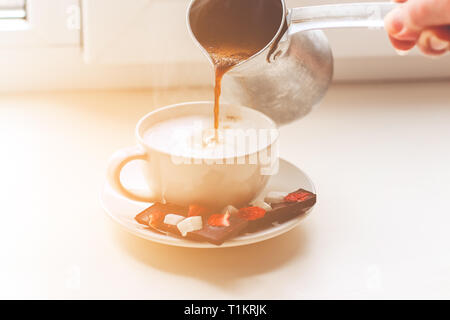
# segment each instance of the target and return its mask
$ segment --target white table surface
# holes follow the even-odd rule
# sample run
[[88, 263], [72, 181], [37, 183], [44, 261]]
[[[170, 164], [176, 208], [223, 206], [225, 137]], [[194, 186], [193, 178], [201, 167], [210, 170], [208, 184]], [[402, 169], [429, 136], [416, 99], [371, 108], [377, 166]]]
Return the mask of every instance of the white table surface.
[[450, 298], [450, 82], [425, 83], [342, 85], [333, 86], [324, 101], [306, 118], [281, 129], [280, 155], [305, 170], [317, 185], [319, 202], [312, 214], [296, 229], [275, 239], [246, 247], [210, 250], [177, 248], [151, 243], [128, 234], [115, 225], [101, 210], [99, 199], [108, 158], [117, 149], [134, 143], [134, 125], [140, 117], [156, 107], [180, 101], [211, 99], [212, 89], [16, 94], [1, 94], [0, 99], [0, 214], [0, 248], [2, 255], [0, 266], [0, 298], [193, 298], [242, 299], [347, 298]]

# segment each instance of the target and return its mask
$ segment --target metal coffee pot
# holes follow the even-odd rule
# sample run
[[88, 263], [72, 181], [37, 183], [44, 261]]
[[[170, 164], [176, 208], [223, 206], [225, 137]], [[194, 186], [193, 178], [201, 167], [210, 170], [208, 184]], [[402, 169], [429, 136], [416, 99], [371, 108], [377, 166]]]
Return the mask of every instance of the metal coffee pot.
[[[333, 73], [333, 59], [332, 52], [327, 39], [321, 29], [358, 27], [377, 28], [383, 28], [385, 15], [398, 5], [394, 3], [384, 2], [339, 4], [302, 7], [288, 9], [284, 0], [279, 0], [285, 13], [277, 33], [267, 46], [255, 55], [233, 67], [225, 76], [222, 86], [222, 96], [224, 100], [254, 108], [268, 115], [279, 125], [291, 122], [304, 116], [310, 112], [313, 106], [323, 98], [330, 84]], [[188, 27], [195, 40], [209, 59], [209, 55], [201, 46], [193, 34], [189, 22], [190, 9], [194, 3], [202, 0], [192, 0], [188, 10]], [[267, 58], [274, 42], [279, 41], [276, 51], [269, 55], [269, 62]]]

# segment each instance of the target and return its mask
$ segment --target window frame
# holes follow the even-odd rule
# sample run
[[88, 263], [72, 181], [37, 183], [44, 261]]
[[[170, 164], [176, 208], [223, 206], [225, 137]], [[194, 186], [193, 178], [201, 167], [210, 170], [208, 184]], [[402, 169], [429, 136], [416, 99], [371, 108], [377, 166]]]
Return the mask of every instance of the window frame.
[[80, 19], [80, 0], [59, 0], [56, 2], [53, 0], [26, 0], [26, 19], [4, 19], [4, 21], [0, 21], [0, 48], [5, 49], [11, 49], [23, 47], [47, 47], [70, 46], [78, 46], [80, 43], [80, 23], [70, 24], [73, 20]]

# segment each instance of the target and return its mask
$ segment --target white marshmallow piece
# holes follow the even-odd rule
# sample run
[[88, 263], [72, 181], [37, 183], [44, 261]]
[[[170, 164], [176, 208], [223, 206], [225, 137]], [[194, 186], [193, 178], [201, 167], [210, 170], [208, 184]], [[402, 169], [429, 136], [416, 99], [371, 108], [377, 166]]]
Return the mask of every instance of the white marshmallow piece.
[[284, 198], [290, 193], [285, 192], [271, 191], [273, 192], [269, 192], [264, 199], [265, 202], [268, 203], [273, 204], [280, 203], [284, 202]]
[[229, 205], [225, 207], [222, 211], [223, 214], [226, 214], [228, 212], [232, 215], [237, 214], [239, 210], [233, 206], [231, 205]]
[[184, 219], [180, 222], [177, 225], [177, 227], [183, 237], [185, 237], [186, 236], [188, 232], [192, 232], [194, 231], [201, 230], [203, 226], [202, 223], [202, 217], [200, 216], [192, 216], [194, 217], [189, 217]]
[[272, 208], [269, 204], [264, 201], [260, 199], [258, 200], [256, 200], [251, 203], [252, 206], [255, 206], [263, 209], [267, 212], [271, 211], [272, 209]]
[[164, 223], [170, 225], [176, 225], [180, 222], [185, 219], [185, 217], [180, 215], [172, 214], [167, 214], [164, 219]]

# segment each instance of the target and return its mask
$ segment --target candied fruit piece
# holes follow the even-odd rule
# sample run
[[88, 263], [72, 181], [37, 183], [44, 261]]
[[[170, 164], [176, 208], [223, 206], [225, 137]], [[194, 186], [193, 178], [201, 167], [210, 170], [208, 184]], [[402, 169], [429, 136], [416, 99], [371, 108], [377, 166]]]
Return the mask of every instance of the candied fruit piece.
[[244, 208], [241, 208], [238, 213], [238, 216], [248, 221], [256, 220], [264, 217], [266, 212], [265, 210], [259, 207], [248, 207]]
[[226, 213], [222, 214], [214, 214], [210, 216], [208, 220], [208, 224], [212, 226], [222, 227], [226, 227], [230, 226], [230, 220], [229, 222], [230, 217], [230, 213], [227, 211]]
[[290, 202], [302, 202], [310, 199], [314, 197], [314, 194], [311, 193], [305, 190], [300, 189], [300, 190], [293, 192], [287, 195], [284, 199], [285, 201]]

